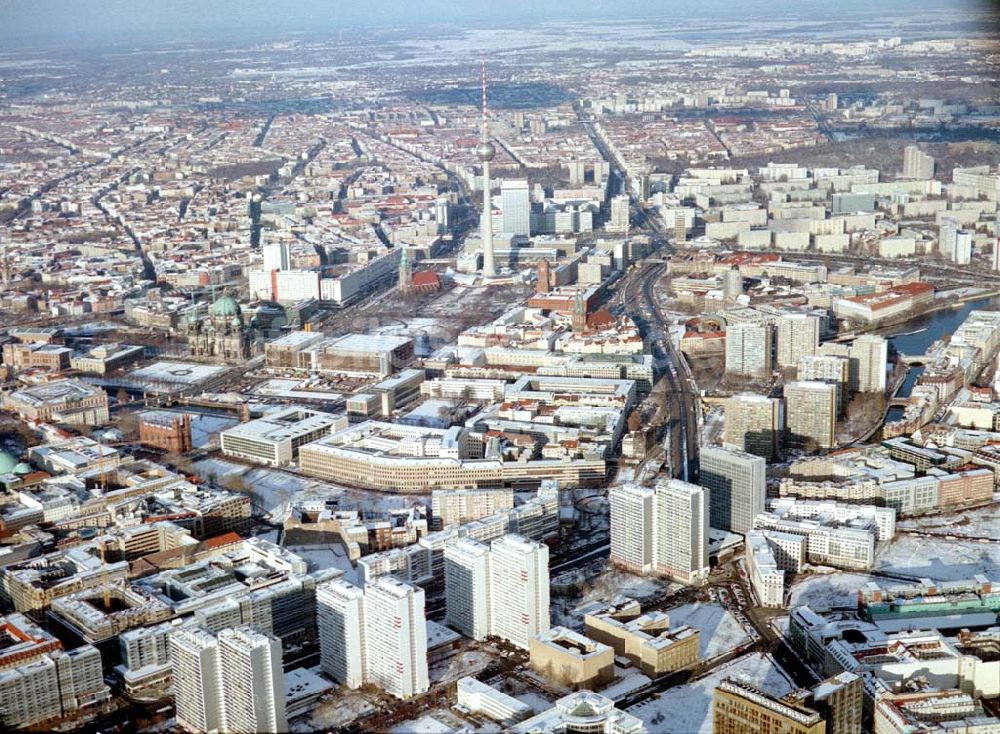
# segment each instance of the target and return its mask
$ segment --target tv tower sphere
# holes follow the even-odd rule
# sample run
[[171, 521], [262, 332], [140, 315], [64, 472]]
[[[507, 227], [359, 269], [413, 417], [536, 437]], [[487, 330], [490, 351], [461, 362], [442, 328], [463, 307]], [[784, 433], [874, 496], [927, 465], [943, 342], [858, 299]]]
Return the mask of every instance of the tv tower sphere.
[[476, 155], [479, 161], [484, 162], [488, 162], [493, 160], [496, 154], [496, 147], [491, 141], [482, 141], [476, 145], [475, 150]]

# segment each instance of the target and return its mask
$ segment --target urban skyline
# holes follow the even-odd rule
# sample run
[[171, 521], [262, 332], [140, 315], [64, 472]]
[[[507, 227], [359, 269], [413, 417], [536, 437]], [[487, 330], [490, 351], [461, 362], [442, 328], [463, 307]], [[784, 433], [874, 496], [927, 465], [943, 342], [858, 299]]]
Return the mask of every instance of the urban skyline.
[[0, 692], [0, 729], [120, 732], [602, 732], [606, 734], [946, 734], [1000, 729], [1000, 93], [1000, 30], [991, 4], [970, 0], [863, 3], [604, 0], [505, 3], [382, 0], [339, 8], [317, 0], [192, 2], [16, 0], [0, 4]]

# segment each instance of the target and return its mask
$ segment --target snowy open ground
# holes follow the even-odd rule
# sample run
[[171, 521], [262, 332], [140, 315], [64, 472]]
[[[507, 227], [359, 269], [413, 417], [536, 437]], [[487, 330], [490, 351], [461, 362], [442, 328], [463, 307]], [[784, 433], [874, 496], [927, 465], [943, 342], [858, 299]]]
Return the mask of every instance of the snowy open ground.
[[346, 488], [286, 471], [278, 470], [262, 466], [252, 467], [219, 458], [207, 458], [195, 463], [195, 469], [203, 477], [215, 476], [219, 482], [227, 477], [238, 476], [253, 489], [264, 509], [276, 521], [281, 521], [287, 513], [291, 502], [301, 498], [319, 499], [324, 498], [339, 499], [341, 508], [362, 510], [380, 517], [391, 509], [404, 508], [420, 502], [430, 502], [426, 495], [387, 495]]
[[494, 659], [486, 652], [473, 650], [460, 652], [430, 666], [429, 675], [432, 684], [455, 681], [465, 676], [474, 676], [485, 668]]
[[464, 722], [445, 710], [435, 710], [423, 715], [416, 719], [399, 724], [388, 730], [394, 734], [447, 734], [461, 730]]
[[702, 678], [689, 684], [669, 689], [656, 698], [628, 709], [629, 713], [641, 719], [649, 732], [660, 734], [712, 734], [711, 710], [712, 692], [717, 685], [729, 676], [746, 678], [765, 692], [775, 696], [782, 696], [794, 689], [788, 677], [773, 659], [760, 653], [753, 653], [737, 659]]
[[534, 690], [527, 690], [514, 696], [518, 700], [526, 704], [531, 707], [535, 714], [548, 710], [552, 706], [552, 702], [540, 693]]
[[[897, 536], [888, 549], [877, 558], [876, 569], [887, 572], [940, 581], [947, 581], [969, 579], [979, 573], [993, 579], [1000, 577], [1000, 543], [982, 543], [971, 540], [953, 540], [945, 538], [931, 538], [908, 535]], [[998, 531], [992, 530], [995, 537]]]
[[672, 628], [686, 623], [700, 631], [700, 658], [712, 657], [735, 648], [750, 638], [738, 620], [722, 607], [715, 604], [693, 603], [666, 610]]
[[972, 510], [931, 516], [900, 519], [897, 523], [898, 530], [912, 530], [916, 529], [953, 534], [959, 536], [982, 536], [997, 535], [1000, 531], [1000, 502], [989, 506]]
[[296, 720], [290, 724], [290, 731], [303, 733], [334, 729], [348, 724], [360, 717], [373, 711], [374, 707], [362, 694], [342, 687], [333, 695], [324, 700], [309, 713]]
[[833, 607], [853, 606], [857, 602], [857, 591], [872, 578], [863, 574], [836, 572], [836, 573], [799, 577], [792, 586], [789, 608], [794, 608], [801, 605], [808, 605], [815, 611], [826, 611]]

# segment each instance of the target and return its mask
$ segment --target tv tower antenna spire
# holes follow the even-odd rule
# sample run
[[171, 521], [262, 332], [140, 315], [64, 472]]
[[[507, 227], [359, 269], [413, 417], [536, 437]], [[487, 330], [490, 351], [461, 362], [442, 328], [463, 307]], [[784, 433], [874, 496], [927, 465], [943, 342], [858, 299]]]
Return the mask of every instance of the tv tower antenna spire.
[[482, 100], [481, 104], [482, 108], [482, 129], [483, 139], [485, 140], [488, 134], [488, 114], [487, 97], [486, 76], [485, 57], [481, 57], [481, 90]]

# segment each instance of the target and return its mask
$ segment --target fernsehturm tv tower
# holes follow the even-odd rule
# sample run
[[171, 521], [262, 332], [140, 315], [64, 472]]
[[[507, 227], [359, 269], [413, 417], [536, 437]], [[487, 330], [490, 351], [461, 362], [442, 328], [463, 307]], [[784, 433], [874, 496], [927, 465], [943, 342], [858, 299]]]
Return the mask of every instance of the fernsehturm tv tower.
[[477, 156], [482, 165], [483, 185], [483, 213], [481, 223], [482, 229], [481, 233], [483, 245], [483, 263], [482, 274], [484, 278], [496, 278], [496, 270], [493, 244], [490, 164], [496, 153], [496, 148], [489, 138], [486, 89], [485, 58], [481, 62], [482, 113], [481, 139], [475, 150]]

